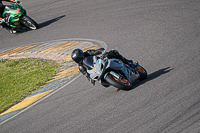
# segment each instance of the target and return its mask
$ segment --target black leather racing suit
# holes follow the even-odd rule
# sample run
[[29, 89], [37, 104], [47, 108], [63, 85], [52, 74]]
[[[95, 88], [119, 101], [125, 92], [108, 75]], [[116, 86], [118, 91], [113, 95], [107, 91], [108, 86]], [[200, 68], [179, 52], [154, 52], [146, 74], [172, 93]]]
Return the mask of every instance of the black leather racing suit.
[[[107, 51], [106, 53], [104, 48], [101, 48], [97, 50], [88, 50], [85, 52], [84, 53], [84, 57], [92, 56], [97, 55], [103, 54], [103, 57], [114, 58], [122, 60], [123, 63], [128, 64], [132, 64], [133, 62], [132, 60], [128, 60], [124, 57], [116, 50], [112, 50], [108, 52]], [[80, 63], [79, 64], [79, 69], [82, 74], [86, 76], [89, 81], [94, 85], [95, 83], [94, 81], [90, 79], [89, 74], [87, 72], [87, 68], [84, 67], [82, 62]]]

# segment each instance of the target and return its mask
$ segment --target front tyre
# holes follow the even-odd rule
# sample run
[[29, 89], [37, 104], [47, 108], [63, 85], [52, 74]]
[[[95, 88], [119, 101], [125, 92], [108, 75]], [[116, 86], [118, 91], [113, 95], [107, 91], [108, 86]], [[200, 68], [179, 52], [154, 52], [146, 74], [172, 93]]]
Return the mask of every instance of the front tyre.
[[21, 22], [27, 27], [33, 30], [35, 30], [39, 28], [39, 26], [33, 19], [28, 16], [24, 15], [26, 16], [24, 16], [21, 18]]
[[117, 88], [125, 90], [128, 90], [132, 88], [132, 84], [126, 79], [125, 78], [119, 79], [121, 78], [116, 78], [116, 77], [109, 73], [108, 73], [105, 78], [106, 81], [110, 84]]

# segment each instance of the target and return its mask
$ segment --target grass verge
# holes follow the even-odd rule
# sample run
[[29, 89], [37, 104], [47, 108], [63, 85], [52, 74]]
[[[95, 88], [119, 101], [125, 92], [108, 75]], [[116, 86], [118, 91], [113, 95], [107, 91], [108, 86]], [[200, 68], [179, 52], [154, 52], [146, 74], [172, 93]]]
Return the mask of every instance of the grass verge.
[[1, 113], [13, 105], [19, 102], [34, 91], [38, 89], [42, 85], [44, 85], [47, 81], [51, 80], [53, 76], [55, 76], [58, 71], [59, 71], [60, 65], [54, 62], [50, 61], [46, 61], [39, 59], [18, 59], [16, 60], [0, 60], [0, 113]]

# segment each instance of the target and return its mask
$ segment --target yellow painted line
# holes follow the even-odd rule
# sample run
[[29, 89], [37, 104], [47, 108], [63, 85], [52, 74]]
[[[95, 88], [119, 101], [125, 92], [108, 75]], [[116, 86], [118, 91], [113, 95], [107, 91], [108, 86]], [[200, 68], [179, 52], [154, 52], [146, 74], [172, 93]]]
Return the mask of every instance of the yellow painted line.
[[100, 48], [96, 45], [95, 45], [84, 49], [82, 49], [85, 53], [85, 51], [95, 49], [96, 50]]
[[30, 45], [28, 46], [24, 46], [15, 48], [5, 52], [1, 53], [0, 56], [6, 55], [10, 55], [15, 53], [19, 53], [29, 49], [38, 45]]
[[[54, 89], [29, 97], [25, 99], [21, 102], [16, 105], [15, 105], [6, 111], [1, 114], [0, 115], [0, 116], [17, 110], [24, 108], [30, 105], [36, 101], [40, 99], [46, 95], [47, 95], [53, 91], [56, 89]], [[40, 52], [58, 52], [69, 48], [84, 42], [85, 41], [68, 41], [46, 49]], [[73, 75], [79, 73], [78, 65], [75, 66], [67, 68], [69, 69], [64, 70], [57, 74], [58, 75], [54, 77], [53, 80], [49, 81], [50, 82]], [[37, 43], [36, 45], [32, 45], [20, 47], [15, 48], [0, 54], [0, 56], [6, 55], [10, 55], [15, 53], [19, 53], [39, 45]], [[81, 49], [85, 52], [87, 50], [96, 49], [100, 48], [96, 45], [93, 45], [95, 46], [91, 46], [86, 48]], [[71, 61], [71, 54], [63, 55], [63, 57], [66, 59], [65, 62]]]
[[[51, 52], [52, 50], [57, 48], [63, 45], [63, 43], [62, 43], [60, 44], [59, 44], [55, 46], [48, 48], [40, 52]], [[65, 43], [66, 43], [66, 42], [65, 41]]]
[[84, 41], [79, 42], [81, 41], [72, 41], [68, 42], [65, 42], [50, 48], [46, 49], [40, 52], [58, 52], [73, 46], [83, 42]]
[[[75, 67], [71, 67], [57, 74], [58, 75], [54, 77], [53, 80], [47, 81], [50, 82], [66, 77], [74, 74], [75, 74], [79, 72], [78, 66], [73, 66]], [[99, 47], [96, 45], [88, 48], [83, 49], [83, 51], [94, 49], [98, 49]], [[71, 55], [67, 54], [69, 55], [65, 55], [67, 56], [66, 61], [67, 62], [72, 60], [71, 57]]]
[[61, 47], [54, 50], [53, 52], [58, 52], [64, 50], [68, 48], [76, 45], [81, 43], [83, 42], [72, 42], [70, 43], [69, 43], [65, 45], [64, 45]]
[[65, 61], [68, 62], [72, 60], [71, 55], [72, 54], [69, 54], [64, 56], [65, 57]]
[[76, 66], [74, 66], [67, 69], [57, 74], [57, 76], [55, 76], [53, 80], [47, 81], [50, 82], [51, 82], [65, 77], [73, 75], [79, 73], [79, 70], [78, 65]]
[[41, 98], [55, 90], [54, 88], [53, 90], [52, 90], [45, 92], [32, 96], [25, 99], [21, 102], [17, 104], [1, 114], [0, 115], [0, 116], [11, 112], [14, 111], [21, 109], [28, 106]]

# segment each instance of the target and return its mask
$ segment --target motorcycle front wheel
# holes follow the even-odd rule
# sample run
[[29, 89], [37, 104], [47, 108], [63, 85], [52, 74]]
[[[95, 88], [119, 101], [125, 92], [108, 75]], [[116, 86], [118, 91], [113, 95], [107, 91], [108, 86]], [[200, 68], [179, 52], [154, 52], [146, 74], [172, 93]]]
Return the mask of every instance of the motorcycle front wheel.
[[33, 30], [35, 30], [39, 28], [39, 26], [33, 19], [28, 16], [24, 15], [26, 16], [24, 16], [21, 18], [21, 22], [27, 27]]
[[117, 78], [111, 74], [107, 74], [107, 76], [105, 78], [106, 81], [113, 86], [119, 89], [128, 90], [132, 88], [132, 85], [127, 79], [123, 78], [121, 79]]

